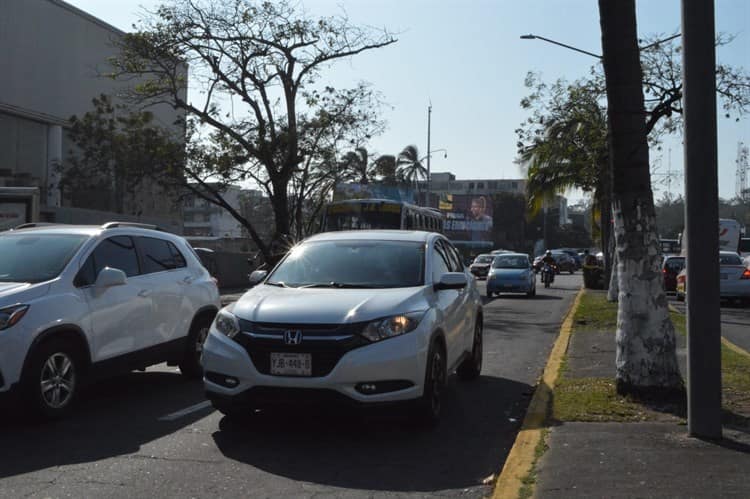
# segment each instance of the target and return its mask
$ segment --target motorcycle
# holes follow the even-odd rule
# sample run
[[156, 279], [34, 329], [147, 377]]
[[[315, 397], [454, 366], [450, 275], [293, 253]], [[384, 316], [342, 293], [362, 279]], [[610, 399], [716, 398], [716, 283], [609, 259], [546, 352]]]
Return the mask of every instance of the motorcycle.
[[553, 265], [545, 263], [542, 268], [541, 273], [541, 279], [543, 283], [545, 288], [549, 288], [551, 283], [554, 281], [555, 269]]

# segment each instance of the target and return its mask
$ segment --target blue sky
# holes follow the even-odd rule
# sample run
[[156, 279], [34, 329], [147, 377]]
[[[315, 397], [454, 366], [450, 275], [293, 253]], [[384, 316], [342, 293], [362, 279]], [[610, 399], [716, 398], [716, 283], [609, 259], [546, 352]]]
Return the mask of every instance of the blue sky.
[[[311, 14], [337, 14], [344, 10], [354, 23], [389, 28], [400, 39], [396, 44], [337, 64], [325, 73], [324, 81], [335, 87], [344, 87], [360, 80], [370, 81], [392, 107], [384, 111], [390, 128], [371, 142], [370, 151], [396, 154], [407, 144], [416, 144], [422, 153], [426, 153], [428, 101], [432, 102], [432, 149], [444, 148], [449, 151], [446, 159], [442, 153], [433, 155], [432, 171], [452, 171], [459, 178], [521, 178], [522, 173], [514, 162], [516, 138], [514, 131], [526, 116], [518, 103], [526, 93], [523, 83], [527, 71], [539, 71], [547, 82], [561, 77], [571, 80], [585, 76], [596, 59], [537, 40], [520, 40], [520, 34], [533, 33], [596, 53], [601, 53], [597, 0], [305, 0], [301, 2]], [[750, 0], [716, 0], [716, 30], [737, 35], [733, 43], [718, 50], [717, 59], [750, 70]], [[743, 118], [739, 123], [719, 117], [719, 192], [722, 197], [734, 197], [737, 141], [750, 142], [750, 118]], [[67, 0], [72, 4], [123, 30], [129, 30], [142, 11], [141, 7], [152, 8], [161, 2], [149, 0]], [[680, 0], [642, 0], [637, 3], [639, 35], [672, 34], [680, 29]], [[684, 163], [680, 137], [672, 137], [666, 141], [662, 152], [652, 151], [652, 171], [666, 173], [670, 154], [672, 170], [680, 172]], [[671, 188], [673, 195], [681, 194], [683, 187], [681, 177], [674, 176]], [[656, 195], [659, 199], [667, 187], [656, 183]]]

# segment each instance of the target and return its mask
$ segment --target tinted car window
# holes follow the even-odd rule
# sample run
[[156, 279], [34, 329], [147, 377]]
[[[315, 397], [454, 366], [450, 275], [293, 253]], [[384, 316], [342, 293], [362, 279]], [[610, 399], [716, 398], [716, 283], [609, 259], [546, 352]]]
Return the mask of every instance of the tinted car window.
[[495, 257], [492, 267], [495, 268], [524, 269], [529, 267], [528, 257], [521, 255], [502, 255]]
[[742, 262], [739, 256], [734, 254], [728, 254], [726, 255], [720, 255], [720, 265], [742, 265]]
[[140, 271], [137, 255], [132, 238], [128, 236], [115, 236], [102, 241], [92, 253], [95, 275], [98, 275], [103, 268], [108, 267], [122, 270], [129, 277], [139, 275]]
[[442, 248], [437, 244], [433, 250], [433, 264], [432, 277], [433, 283], [439, 282], [440, 278], [444, 273], [451, 272], [448, 262], [443, 252]]
[[183, 255], [173, 243], [167, 242], [169, 246], [173, 256], [174, 260], [175, 268], [182, 268], [187, 266], [186, 261]]
[[144, 273], [151, 273], [164, 271], [174, 269], [184, 265], [184, 258], [182, 258], [181, 266], [175, 257], [176, 248], [168, 241], [156, 238], [144, 237], [138, 237], [139, 248], [143, 259]]

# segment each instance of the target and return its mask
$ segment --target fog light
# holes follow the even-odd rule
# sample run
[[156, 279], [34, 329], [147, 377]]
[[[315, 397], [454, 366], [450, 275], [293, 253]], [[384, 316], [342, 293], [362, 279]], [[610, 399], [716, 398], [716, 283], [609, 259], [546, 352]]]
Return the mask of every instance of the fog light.
[[231, 376], [218, 373], [214, 372], [207, 371], [205, 374], [205, 378], [209, 381], [216, 384], [229, 388], [233, 388], [238, 386], [239, 382], [238, 378]]

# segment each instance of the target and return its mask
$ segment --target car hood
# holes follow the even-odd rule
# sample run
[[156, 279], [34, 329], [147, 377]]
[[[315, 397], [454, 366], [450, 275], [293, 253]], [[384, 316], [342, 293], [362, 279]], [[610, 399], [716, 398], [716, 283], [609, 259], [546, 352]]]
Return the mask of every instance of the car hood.
[[24, 303], [38, 298], [46, 294], [49, 289], [49, 282], [32, 284], [30, 283], [0, 282], [0, 308], [19, 303]]
[[387, 289], [312, 289], [282, 288], [266, 285], [259, 285], [246, 292], [233, 307], [232, 312], [239, 318], [254, 322], [297, 324], [340, 324], [362, 322], [399, 314], [427, 309], [426, 286], [418, 287]]

